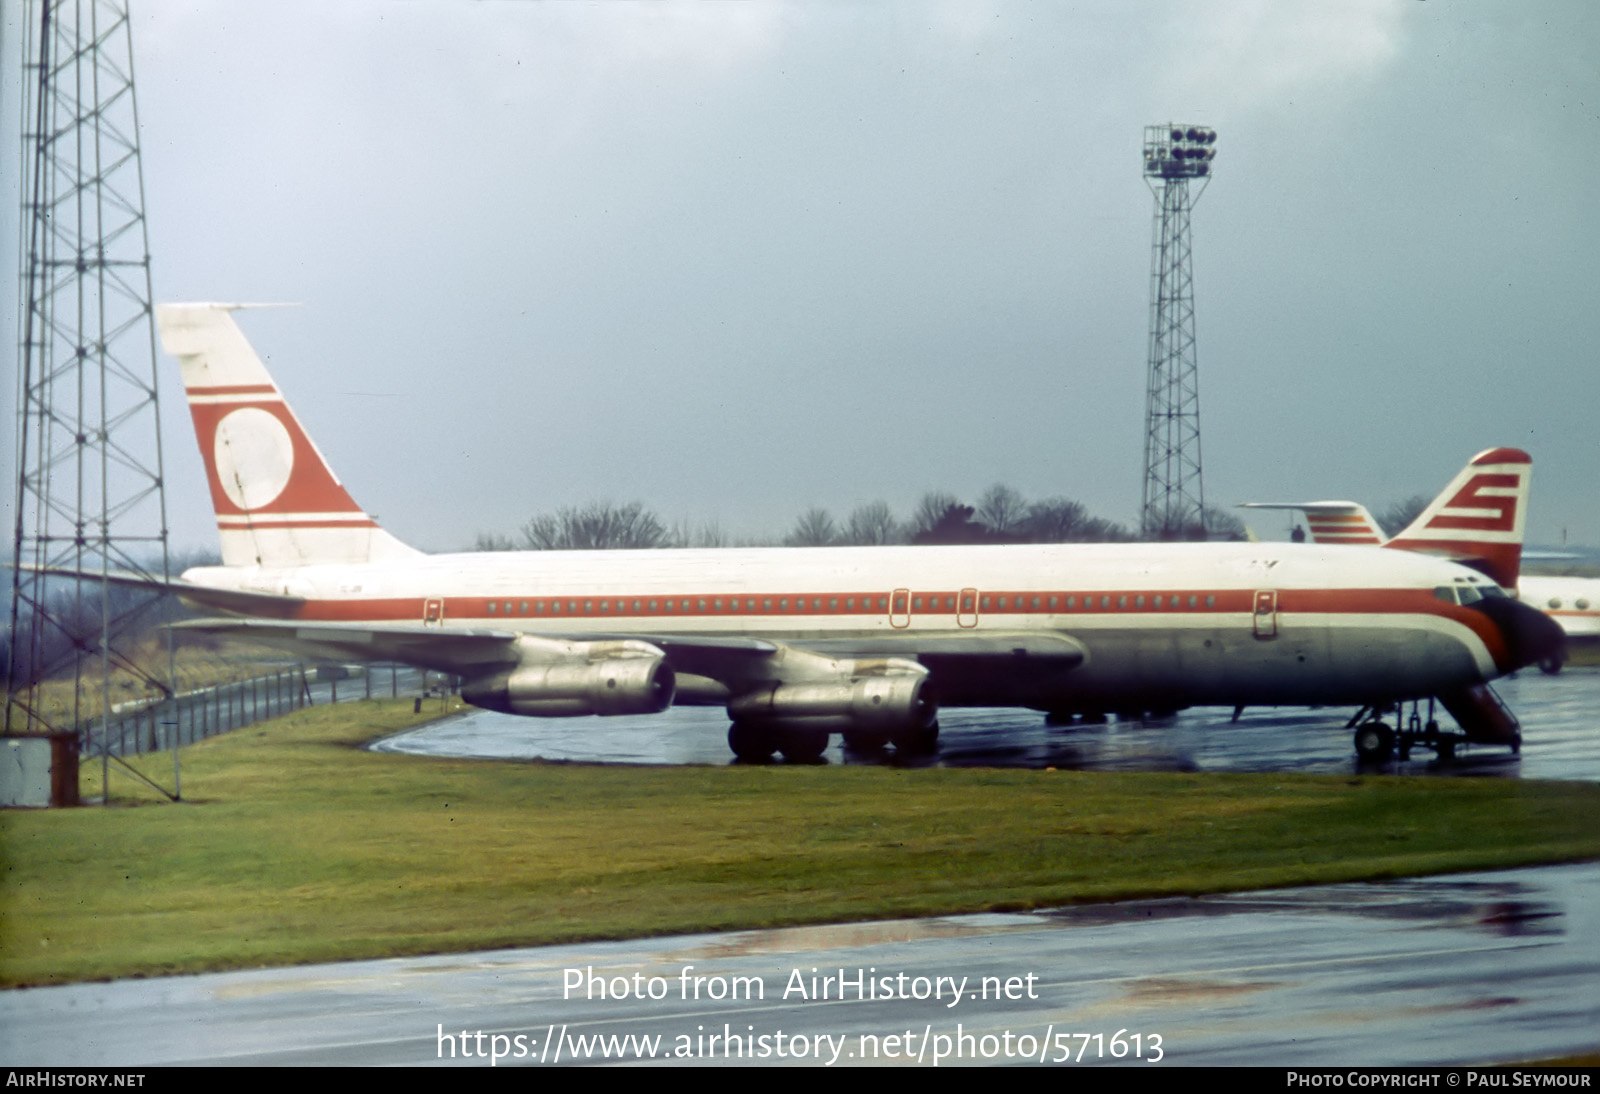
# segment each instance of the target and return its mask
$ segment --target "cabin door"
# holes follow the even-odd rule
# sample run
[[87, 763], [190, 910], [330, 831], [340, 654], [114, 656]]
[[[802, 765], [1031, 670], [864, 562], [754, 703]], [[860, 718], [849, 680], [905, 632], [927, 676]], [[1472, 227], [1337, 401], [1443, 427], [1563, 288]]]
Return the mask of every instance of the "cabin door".
[[896, 628], [905, 628], [909, 626], [910, 620], [910, 594], [908, 589], [896, 589], [892, 592], [890, 619], [891, 625]]
[[1255, 591], [1254, 598], [1253, 621], [1254, 634], [1258, 638], [1274, 638], [1277, 634], [1277, 594], [1275, 590]]
[[976, 627], [978, 620], [978, 594], [975, 588], [966, 588], [961, 590], [959, 596], [957, 622], [960, 627], [967, 628]]

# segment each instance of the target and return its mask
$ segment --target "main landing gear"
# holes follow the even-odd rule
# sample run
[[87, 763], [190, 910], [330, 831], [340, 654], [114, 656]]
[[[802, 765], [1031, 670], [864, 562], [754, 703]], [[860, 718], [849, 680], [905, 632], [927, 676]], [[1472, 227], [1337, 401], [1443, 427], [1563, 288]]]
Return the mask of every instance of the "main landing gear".
[[770, 761], [775, 751], [790, 763], [805, 764], [819, 762], [829, 743], [829, 735], [826, 730], [794, 727], [768, 727], [736, 719], [729, 727], [728, 742], [737, 759], [745, 762], [760, 763]]
[[1347, 729], [1355, 726], [1354, 745], [1358, 758], [1363, 765], [1381, 765], [1398, 756], [1401, 762], [1409, 761], [1413, 748], [1420, 746], [1433, 749], [1440, 759], [1449, 760], [1455, 756], [1457, 747], [1469, 739], [1463, 734], [1443, 732], [1434, 716], [1434, 700], [1429, 698], [1426, 722], [1420, 712], [1420, 701], [1413, 701], [1411, 711], [1400, 729], [1392, 728], [1382, 720], [1384, 714], [1392, 713], [1397, 723], [1401, 722], [1403, 705], [1363, 707], [1347, 724]]
[[[736, 719], [730, 726], [728, 734], [729, 746], [738, 760], [748, 763], [767, 763], [777, 752], [790, 764], [808, 764], [820, 761], [829, 744], [830, 735], [827, 730], [792, 726], [767, 726]], [[847, 730], [842, 733], [845, 749], [857, 754], [879, 752], [892, 743], [897, 754], [903, 756], [927, 755], [936, 751], [939, 732], [938, 721], [925, 726], [910, 727], [890, 732], [871, 730]]]

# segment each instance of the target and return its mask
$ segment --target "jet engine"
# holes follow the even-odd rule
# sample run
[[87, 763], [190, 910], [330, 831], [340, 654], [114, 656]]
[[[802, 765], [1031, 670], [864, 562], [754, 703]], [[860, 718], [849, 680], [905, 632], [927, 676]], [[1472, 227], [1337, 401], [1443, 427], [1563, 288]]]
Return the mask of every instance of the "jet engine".
[[757, 762], [779, 750], [792, 762], [811, 762], [822, 755], [833, 732], [842, 732], [849, 748], [878, 748], [893, 740], [899, 747], [926, 750], [936, 738], [937, 705], [928, 682], [928, 669], [915, 661], [893, 658], [836, 660], [789, 650], [783, 678], [740, 690], [729, 703], [731, 748], [740, 759]]
[[660, 648], [637, 640], [572, 642], [525, 637], [518, 641], [523, 660], [508, 670], [470, 679], [462, 685], [461, 697], [476, 706], [504, 713], [549, 717], [659, 713], [672, 703], [676, 679]]
[[[795, 725], [832, 732], [858, 730], [888, 734], [904, 728], [920, 728], [932, 723], [938, 709], [927, 683], [928, 670], [915, 662], [891, 659], [863, 665], [859, 662], [841, 662], [842, 678], [834, 681], [769, 684], [737, 696], [729, 702], [729, 714], [736, 720], [758, 725], [786, 726]], [[864, 666], [872, 675], [859, 674]]]
[[850, 728], [889, 733], [907, 726], [927, 726], [937, 709], [926, 683], [929, 670], [923, 669], [919, 676], [912, 673], [890, 677], [862, 677], [830, 683], [798, 683], [794, 685], [774, 685], [734, 697], [727, 710], [737, 720], [762, 725], [803, 725], [836, 733]]

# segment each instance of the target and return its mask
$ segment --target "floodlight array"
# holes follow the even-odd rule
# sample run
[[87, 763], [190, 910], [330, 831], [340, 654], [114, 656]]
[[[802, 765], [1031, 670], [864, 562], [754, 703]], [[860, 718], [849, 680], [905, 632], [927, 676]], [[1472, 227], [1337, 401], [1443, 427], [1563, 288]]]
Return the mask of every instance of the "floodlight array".
[[1217, 136], [1216, 131], [1202, 126], [1169, 124], [1164, 126], [1146, 126], [1144, 153], [1144, 173], [1146, 178], [1179, 179], [1202, 178], [1210, 176], [1216, 154], [1215, 143]]

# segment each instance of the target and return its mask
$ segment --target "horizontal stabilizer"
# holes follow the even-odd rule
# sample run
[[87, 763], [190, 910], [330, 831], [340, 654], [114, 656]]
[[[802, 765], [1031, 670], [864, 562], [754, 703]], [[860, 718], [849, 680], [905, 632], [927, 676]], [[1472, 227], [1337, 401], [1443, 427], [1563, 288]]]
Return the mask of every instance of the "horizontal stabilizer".
[[17, 569], [70, 580], [98, 582], [102, 581], [118, 586], [170, 593], [178, 596], [189, 605], [244, 615], [286, 618], [306, 603], [303, 597], [246, 590], [215, 588], [199, 585], [180, 579], [164, 579], [155, 575], [124, 571], [103, 572], [62, 567], [42, 567], [23, 564]]

